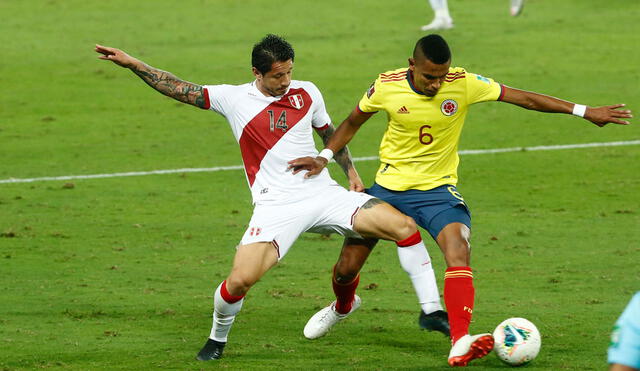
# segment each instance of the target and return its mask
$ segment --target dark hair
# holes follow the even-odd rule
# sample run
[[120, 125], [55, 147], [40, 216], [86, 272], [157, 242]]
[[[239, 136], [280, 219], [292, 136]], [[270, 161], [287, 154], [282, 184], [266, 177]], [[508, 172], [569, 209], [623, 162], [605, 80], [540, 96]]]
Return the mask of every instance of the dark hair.
[[273, 34], [268, 34], [259, 42], [254, 45], [252, 53], [252, 66], [256, 68], [263, 75], [270, 71], [273, 63], [276, 62], [283, 62], [290, 59], [293, 61], [295, 54], [291, 45], [285, 40], [283, 38]]
[[414, 59], [418, 56], [418, 51], [427, 58], [427, 59], [436, 64], [443, 64], [451, 60], [451, 52], [447, 43], [440, 35], [430, 34], [418, 40], [414, 49], [413, 54]]

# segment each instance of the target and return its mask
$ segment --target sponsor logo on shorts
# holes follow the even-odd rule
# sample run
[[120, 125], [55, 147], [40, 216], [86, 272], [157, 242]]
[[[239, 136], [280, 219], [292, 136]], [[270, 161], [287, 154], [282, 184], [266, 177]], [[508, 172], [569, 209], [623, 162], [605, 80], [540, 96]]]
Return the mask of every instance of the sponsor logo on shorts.
[[259, 227], [254, 227], [250, 228], [250, 235], [253, 236], [258, 236], [261, 232], [261, 228]]

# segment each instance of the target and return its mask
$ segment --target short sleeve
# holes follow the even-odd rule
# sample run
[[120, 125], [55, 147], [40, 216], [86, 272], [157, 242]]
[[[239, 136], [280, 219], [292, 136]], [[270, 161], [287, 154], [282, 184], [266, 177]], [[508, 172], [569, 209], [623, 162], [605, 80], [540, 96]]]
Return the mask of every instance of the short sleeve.
[[322, 95], [318, 88], [312, 83], [310, 83], [310, 93], [314, 102], [313, 114], [312, 121], [312, 126], [317, 129], [324, 129], [331, 124], [331, 119], [328, 113], [327, 114], [325, 103]]
[[365, 93], [359, 102], [357, 107], [361, 112], [368, 113], [372, 113], [377, 112], [383, 109], [380, 98], [380, 79], [377, 79], [369, 88]]
[[608, 363], [616, 363], [635, 368], [640, 368], [640, 293], [637, 293], [631, 300], [616, 323], [613, 331], [610, 345], [608, 351]]
[[226, 116], [229, 111], [233, 102], [233, 100], [230, 94], [233, 85], [203, 85], [203, 91], [205, 102], [204, 109], [211, 110], [221, 114], [221, 115]]
[[489, 78], [479, 75], [471, 73], [467, 73], [469, 77], [465, 79], [467, 82], [467, 94], [468, 104], [471, 104], [480, 102], [501, 100], [503, 92], [502, 85]]

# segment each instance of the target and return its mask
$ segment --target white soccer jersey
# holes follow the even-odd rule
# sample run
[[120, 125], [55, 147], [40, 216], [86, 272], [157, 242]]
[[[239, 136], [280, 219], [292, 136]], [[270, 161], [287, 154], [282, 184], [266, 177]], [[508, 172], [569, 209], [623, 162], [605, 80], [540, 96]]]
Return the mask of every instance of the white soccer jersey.
[[321, 93], [313, 83], [293, 80], [285, 94], [279, 97], [264, 96], [257, 88], [254, 82], [241, 85], [204, 85], [205, 108], [218, 112], [226, 118], [240, 147], [247, 179], [252, 195], [254, 203], [261, 203], [286, 200], [291, 201], [304, 197], [303, 191], [312, 193], [314, 187], [338, 184], [330, 176], [326, 168], [318, 175], [309, 179], [304, 179], [305, 171], [293, 175], [291, 170], [287, 170], [289, 161], [301, 157], [318, 155], [313, 138], [312, 128], [323, 128], [330, 124], [330, 118], [326, 111]]

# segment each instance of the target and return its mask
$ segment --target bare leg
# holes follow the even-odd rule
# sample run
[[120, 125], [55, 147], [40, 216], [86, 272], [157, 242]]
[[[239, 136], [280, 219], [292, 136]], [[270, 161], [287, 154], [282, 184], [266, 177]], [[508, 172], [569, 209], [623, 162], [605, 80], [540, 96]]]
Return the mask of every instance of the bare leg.
[[226, 280], [229, 293], [234, 296], [243, 295], [271, 268], [277, 264], [278, 258], [277, 251], [274, 245], [270, 242], [262, 242], [239, 246], [234, 258], [233, 268]]
[[413, 235], [417, 232], [417, 227], [415, 221], [410, 217], [403, 214], [386, 202], [374, 198], [366, 202], [356, 216], [354, 223], [354, 230], [364, 237], [382, 239], [392, 241], [401, 241]]
[[232, 270], [227, 279], [218, 286], [214, 295], [214, 307], [212, 328], [208, 341], [198, 354], [197, 359], [205, 361], [217, 359], [221, 357], [229, 332], [237, 314], [241, 309], [244, 297], [247, 292], [267, 271], [277, 263], [278, 257], [275, 246], [270, 242], [262, 242], [239, 246], [235, 256]]

